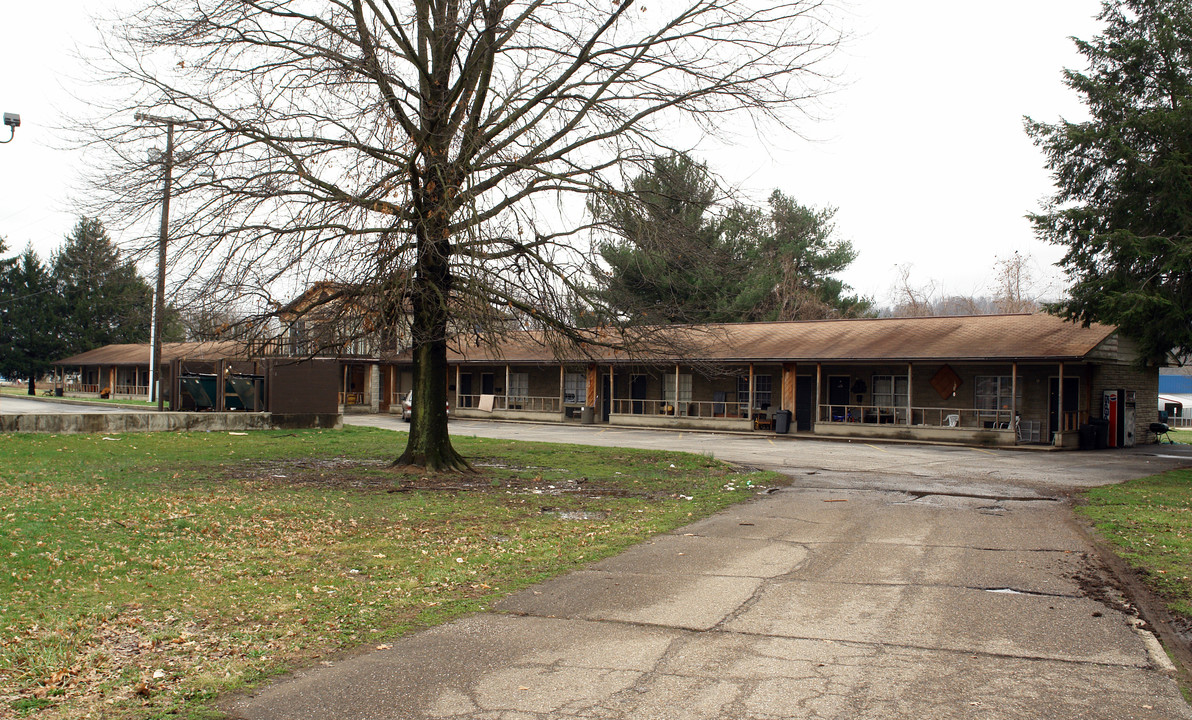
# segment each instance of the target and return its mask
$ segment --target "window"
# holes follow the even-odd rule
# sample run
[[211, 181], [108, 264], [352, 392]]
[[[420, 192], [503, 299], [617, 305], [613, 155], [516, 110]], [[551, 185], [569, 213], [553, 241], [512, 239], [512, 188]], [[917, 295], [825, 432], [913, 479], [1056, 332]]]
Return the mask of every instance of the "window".
[[566, 373], [564, 377], [564, 402], [568, 404], [578, 404], [586, 402], [587, 394], [587, 379], [585, 374], [581, 373]]
[[514, 398], [524, 398], [528, 397], [528, 373], [510, 373], [509, 378], [509, 386], [507, 396]]
[[[983, 410], [1003, 410], [1008, 412], [1011, 408], [1012, 378], [1008, 376], [977, 376], [975, 382], [975, 408]], [[1020, 381], [1017, 391], [1017, 407], [1022, 408], [1022, 385]]]
[[[765, 410], [772, 404], [772, 375], [754, 375], [754, 405]], [[749, 376], [738, 376], [738, 401], [742, 407], [747, 407], [749, 400]]]
[[[692, 395], [692, 375], [688, 374], [681, 374], [678, 376], [679, 382], [679, 395], [678, 402], [683, 403], [691, 401]], [[675, 377], [672, 373], [663, 377], [664, 384], [663, 391], [664, 400], [669, 403], [675, 402]]]
[[904, 408], [909, 405], [909, 384], [907, 376], [875, 375], [872, 378], [872, 404], [877, 407]]

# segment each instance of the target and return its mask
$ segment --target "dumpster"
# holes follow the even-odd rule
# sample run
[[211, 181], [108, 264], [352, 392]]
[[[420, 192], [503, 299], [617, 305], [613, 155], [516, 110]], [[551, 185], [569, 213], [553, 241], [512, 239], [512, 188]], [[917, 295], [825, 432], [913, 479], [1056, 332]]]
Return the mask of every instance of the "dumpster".
[[789, 432], [791, 423], [792, 413], [790, 410], [778, 410], [774, 416], [774, 429], [776, 433], [785, 434]]
[[1094, 429], [1095, 439], [1094, 443], [1095, 449], [1102, 450], [1108, 448], [1109, 430], [1109, 421], [1102, 418], [1090, 418], [1089, 423]]

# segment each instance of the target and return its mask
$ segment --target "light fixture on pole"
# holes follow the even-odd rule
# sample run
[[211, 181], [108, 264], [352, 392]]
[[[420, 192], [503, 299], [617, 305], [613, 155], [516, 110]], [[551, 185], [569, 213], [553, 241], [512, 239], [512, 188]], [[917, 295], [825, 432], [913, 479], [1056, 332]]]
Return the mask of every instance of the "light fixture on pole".
[[6, 144], [12, 141], [15, 136], [15, 129], [20, 126], [21, 122], [19, 114], [5, 112], [3, 115], [3, 125], [10, 129], [10, 137], [8, 140], [0, 141], [0, 144]]
[[174, 129], [176, 125], [198, 128], [204, 127], [202, 123], [176, 118], [161, 117], [138, 112], [134, 118], [140, 122], [157, 125], [164, 125], [167, 129], [167, 146], [162, 160], [164, 167], [163, 195], [158, 254], [157, 280], [153, 314], [154, 318], [152, 335], [151, 382], [151, 393], [156, 397], [158, 410], [164, 410], [164, 399], [161, 390], [161, 328], [164, 318], [164, 309], [166, 246], [169, 228], [169, 213], [174, 155]]

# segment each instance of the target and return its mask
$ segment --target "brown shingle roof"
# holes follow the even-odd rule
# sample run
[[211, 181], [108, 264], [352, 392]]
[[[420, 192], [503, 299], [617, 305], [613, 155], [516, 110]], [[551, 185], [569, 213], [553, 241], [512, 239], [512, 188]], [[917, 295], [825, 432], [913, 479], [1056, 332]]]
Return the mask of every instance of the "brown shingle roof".
[[[51, 364], [61, 366], [101, 365], [132, 366], [150, 364], [151, 344], [113, 344], [94, 349], [71, 357], [55, 361]], [[162, 359], [164, 363], [179, 357], [197, 360], [236, 359], [247, 359], [247, 352], [243, 343], [232, 341], [213, 342], [162, 343]]]
[[[1116, 331], [1113, 327], [1096, 324], [1086, 328], [1047, 314], [1000, 315], [862, 319], [659, 327], [647, 335], [670, 340], [656, 346], [654, 353], [633, 353], [639, 363], [644, 355], [656, 360], [821, 362], [826, 361], [981, 361], [1036, 361], [1084, 358]], [[524, 333], [499, 341], [495, 347], [484, 345], [463, 348], [461, 352], [449, 352], [448, 359], [453, 362], [506, 362], [551, 363], [558, 359], [537, 333]], [[622, 362], [632, 360], [628, 354], [600, 347], [590, 347], [591, 356], [599, 361]], [[562, 359], [582, 362], [589, 359], [574, 350]]]

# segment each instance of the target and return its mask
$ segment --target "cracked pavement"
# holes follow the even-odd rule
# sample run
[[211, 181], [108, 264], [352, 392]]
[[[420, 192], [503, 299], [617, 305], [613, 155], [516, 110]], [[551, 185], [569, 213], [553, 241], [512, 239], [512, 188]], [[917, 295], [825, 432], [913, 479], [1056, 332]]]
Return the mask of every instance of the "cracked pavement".
[[[585, 719], [974, 718], [1192, 718], [1165, 655], [1110, 586], [1060, 492], [1068, 487], [1115, 481], [1189, 463], [1170, 450], [1139, 449], [1114, 453], [1050, 453], [893, 445], [885, 446], [673, 432], [627, 431], [613, 435], [620, 445], [702, 450], [714, 446], [717, 457], [788, 470], [795, 486], [756, 498], [623, 553], [505, 598], [488, 611], [405, 638], [392, 646], [295, 673], [253, 694], [227, 699], [222, 708], [237, 718]], [[503, 423], [452, 422], [455, 433], [561, 441], [554, 428]], [[572, 428], [579, 439], [610, 440], [609, 432]], [[348, 421], [385, 426], [391, 419], [372, 416]]]

